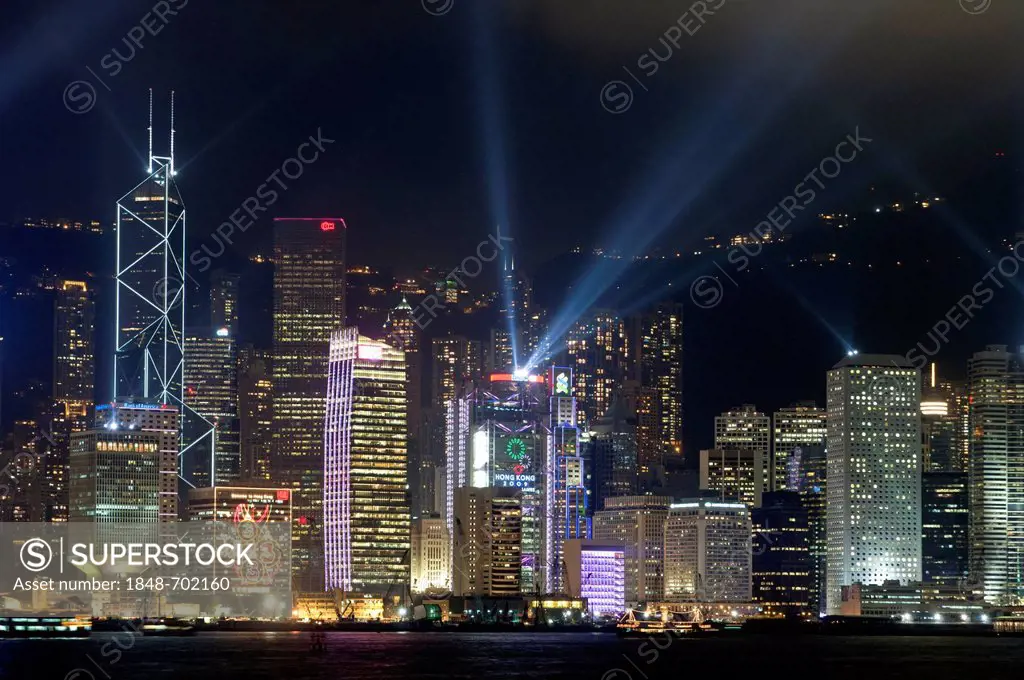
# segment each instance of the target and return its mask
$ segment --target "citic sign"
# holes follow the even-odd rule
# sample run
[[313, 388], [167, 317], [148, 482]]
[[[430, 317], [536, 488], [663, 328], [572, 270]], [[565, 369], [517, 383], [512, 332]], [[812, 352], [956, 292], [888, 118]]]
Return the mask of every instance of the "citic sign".
[[320, 227], [321, 231], [326, 232], [334, 231], [336, 227], [335, 222], [325, 221], [320, 223]]

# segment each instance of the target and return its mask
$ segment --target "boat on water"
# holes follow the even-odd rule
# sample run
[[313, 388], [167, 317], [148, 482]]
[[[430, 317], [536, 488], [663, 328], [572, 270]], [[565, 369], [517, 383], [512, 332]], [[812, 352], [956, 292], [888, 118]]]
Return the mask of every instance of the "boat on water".
[[58, 637], [87, 637], [91, 634], [92, 622], [89, 617], [67, 617], [56, 616], [52, 617], [0, 617], [0, 638], [35, 638]]
[[616, 624], [616, 633], [621, 636], [629, 637], [648, 636], [669, 632], [680, 635], [718, 634], [724, 631], [729, 627], [724, 622], [705, 620], [702, 611], [698, 608], [687, 612], [669, 612], [663, 616], [659, 613], [650, 614], [636, 610], [627, 610]]
[[147, 637], [156, 636], [187, 636], [194, 635], [196, 631], [196, 627], [192, 624], [186, 621], [179, 619], [166, 617], [168, 618], [148, 618], [143, 620], [139, 629], [142, 635]]

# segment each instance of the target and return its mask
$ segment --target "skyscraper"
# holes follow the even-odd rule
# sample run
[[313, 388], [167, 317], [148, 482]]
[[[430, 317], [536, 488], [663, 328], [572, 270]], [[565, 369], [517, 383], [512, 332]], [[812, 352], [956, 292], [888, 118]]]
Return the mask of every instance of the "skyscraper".
[[826, 611], [826, 584], [828, 545], [827, 502], [827, 458], [824, 444], [793, 449], [788, 462], [790, 470], [789, 479], [789, 490], [799, 492], [801, 503], [807, 511], [809, 551], [812, 562], [813, 591], [812, 606], [819, 614]]
[[493, 597], [518, 597], [523, 591], [521, 582], [522, 510], [519, 492], [512, 487], [466, 487], [456, 490], [454, 503], [453, 564], [453, 593], [460, 595], [477, 595]]
[[419, 517], [437, 511], [433, 506], [434, 488], [434, 470], [439, 464], [431, 455], [431, 448], [423, 435], [426, 434], [422, 405], [423, 358], [420, 349], [420, 338], [411, 307], [404, 296], [399, 304], [389, 312], [385, 326], [385, 339], [391, 346], [404, 351], [408, 378], [407, 382], [410, 479], [413, 517]]
[[565, 542], [566, 584], [565, 592], [572, 597], [586, 598], [588, 611], [595, 617], [620, 617], [626, 608], [625, 599], [625, 552], [623, 544], [611, 544], [585, 539], [572, 539]]
[[758, 411], [754, 405], [746, 404], [715, 417], [715, 449], [745, 449], [760, 452], [767, 463], [770, 453], [770, 421], [766, 415]]
[[630, 354], [624, 320], [612, 310], [595, 310], [580, 318], [569, 330], [566, 344], [569, 361], [575, 377], [575, 395], [589, 421], [605, 413], [611, 404], [612, 393], [621, 387], [629, 375]]
[[202, 418], [193, 413], [184, 401], [183, 386], [185, 357], [184, 348], [186, 210], [175, 182], [174, 139], [174, 92], [170, 102], [170, 142], [167, 156], [157, 156], [153, 154], [152, 95], [150, 91], [150, 110], [148, 176], [117, 201], [115, 344], [113, 391], [115, 399], [173, 406], [180, 412], [180, 450], [184, 451], [207, 433]]
[[407, 412], [405, 353], [383, 342], [360, 336], [357, 328], [341, 328], [331, 335], [324, 440], [324, 499], [325, 587], [342, 591], [384, 595], [391, 586], [409, 584], [410, 512], [408, 492]]
[[[431, 345], [429, 404], [425, 418], [428, 441], [421, 441], [420, 475], [421, 479], [421, 498], [428, 482], [422, 481], [427, 468], [432, 466], [436, 469], [445, 467], [450, 450], [458, 444], [450, 440], [450, 410], [457, 400], [472, 390], [472, 385], [480, 384], [482, 373], [482, 359], [480, 342], [460, 336], [433, 338]], [[445, 491], [446, 503], [444, 508], [435, 508], [447, 519], [452, 499], [450, 485]], [[446, 469], [445, 474], [450, 475], [451, 471]], [[435, 487], [435, 499], [438, 494]]]
[[922, 390], [921, 414], [922, 418], [922, 456], [924, 472], [943, 472], [966, 471], [966, 458], [963, 454], [962, 439], [962, 419], [957, 396], [951, 383], [940, 383], [937, 378], [936, 364], [932, 363], [929, 368]]
[[238, 313], [240, 276], [221, 269], [211, 271], [210, 285], [211, 325], [213, 329], [227, 329], [231, 337], [236, 337], [238, 332]]
[[641, 384], [652, 389], [656, 395], [658, 419], [658, 441], [662, 456], [682, 456], [683, 404], [683, 304], [664, 302], [655, 306], [651, 311], [636, 318], [631, 325], [634, 337], [631, 348], [634, 352], [634, 362]]
[[410, 542], [410, 569], [411, 577], [410, 588], [413, 593], [425, 593], [432, 590], [441, 591], [450, 589], [450, 538], [443, 519], [437, 516], [417, 519], [412, 522]]
[[744, 449], [714, 449], [700, 451], [699, 487], [714, 492], [720, 501], [742, 502], [749, 507], [761, 506], [762, 494], [769, 490], [769, 465], [763, 452], [758, 450]]
[[637, 380], [627, 380], [619, 393], [631, 414], [635, 414], [636, 432], [637, 466], [643, 482], [649, 483], [666, 466], [667, 460], [661, 438], [662, 422], [657, 391], [651, 387], [645, 387]]
[[810, 529], [807, 510], [801, 502], [799, 494], [794, 491], [766, 492], [761, 507], [753, 510], [751, 515], [754, 533], [752, 551], [753, 601], [759, 603], [768, 616], [785, 616], [816, 617], [818, 613], [817, 595], [814, 585], [813, 566], [809, 540]]
[[773, 489], [780, 491], [790, 489], [788, 474], [789, 467], [788, 463], [795, 449], [799, 448], [824, 445], [827, 431], [826, 422], [827, 415], [825, 409], [819, 407], [813, 402], [800, 402], [789, 407], [781, 409], [773, 414], [772, 448], [771, 464], [772, 470], [771, 477]]
[[592, 502], [595, 510], [604, 509], [606, 500], [614, 497], [635, 495], [638, 490], [637, 433], [636, 417], [629, 410], [626, 400], [615, 397], [608, 412], [593, 422], [591, 439], [592, 483]]
[[94, 338], [95, 304], [87, 284], [82, 281], [63, 280], [57, 284], [55, 309], [53, 409], [49, 439], [50, 449], [46, 454], [46, 467], [44, 476], [46, 515], [47, 521], [66, 521], [68, 517], [68, 481], [70, 457], [70, 438], [72, 433], [85, 431], [90, 425], [91, 412], [94, 406], [95, 354]]
[[[530, 282], [520, 269], [516, 269], [513, 255], [510, 250], [503, 253], [502, 260], [502, 288], [499, 294], [499, 328], [492, 332], [490, 367], [493, 372], [512, 372], [521, 367], [525, 368], [539, 344], [537, 324], [541, 321], [533, 318], [532, 288]], [[499, 226], [497, 238], [501, 239]], [[539, 361], [540, 357], [536, 357], [534, 361]]]
[[560, 567], [549, 552], [550, 536], [549, 523], [553, 505], [549, 493], [551, 474], [549, 467], [549, 396], [543, 375], [516, 376], [495, 373], [488, 381], [448, 404], [445, 519], [450, 533], [455, 536], [455, 493], [462, 488], [510, 487], [519, 490], [521, 512], [521, 581], [523, 592], [532, 593], [542, 591], [549, 582], [549, 570]]
[[1011, 351], [1004, 345], [992, 345], [974, 355], [969, 362], [970, 426], [971, 437], [969, 462], [970, 545], [969, 552], [971, 581], [983, 590], [985, 599], [994, 604], [1012, 604], [1024, 597], [1024, 514], [1020, 511], [1024, 504], [1024, 350]]
[[54, 374], [53, 397], [56, 409], [55, 415], [66, 423], [68, 432], [82, 431], [89, 426], [88, 419], [94, 404], [95, 362], [94, 343], [95, 305], [86, 282], [65, 280], [59, 283], [56, 292], [54, 350]]
[[922, 557], [924, 582], [953, 587], [961, 585], [968, 576], [969, 513], [968, 475], [964, 472], [923, 472], [922, 477]]
[[827, 595], [829, 613], [839, 613], [843, 586], [880, 584], [890, 580], [905, 582], [921, 581], [921, 490], [920, 375], [903, 357], [892, 355], [848, 355], [827, 373], [828, 540]]
[[481, 351], [480, 342], [460, 336], [450, 336], [432, 339], [431, 406], [442, 407], [447, 403], [456, 399], [466, 381], [479, 381], [482, 374]]
[[95, 427], [71, 435], [69, 516], [71, 521], [88, 521], [119, 524], [172, 523], [178, 520], [177, 464], [179, 429], [179, 413], [172, 405], [114, 404], [97, 405]]
[[206, 329], [192, 329], [186, 333], [184, 345], [188, 360], [184, 369], [185, 391], [185, 402], [192, 412], [203, 419], [205, 434], [182, 452], [179, 468], [183, 478], [193, 487], [208, 487], [229, 484], [238, 480], [241, 472], [238, 405], [238, 368], [236, 343], [227, 327], [212, 330]]
[[273, 424], [271, 466], [273, 484], [293, 490], [293, 571], [301, 578], [297, 590], [313, 591], [321, 589], [323, 569], [318, 563], [321, 546], [320, 530], [322, 502], [324, 413], [327, 388], [328, 351], [332, 332], [345, 322], [345, 222], [339, 218], [276, 218], [274, 224], [273, 386]]
[[664, 597], [670, 601], [737, 602], [749, 602], [751, 598], [751, 521], [748, 506], [737, 503], [724, 503], [700, 499], [673, 504], [666, 519], [664, 533]]
[[551, 566], [547, 571], [546, 591], [550, 593], [566, 593], [564, 543], [569, 540], [589, 538], [590, 532], [587, 481], [589, 471], [576, 421], [577, 413], [576, 400], [571, 391], [573, 383], [570, 368], [552, 367], [548, 373], [549, 401], [549, 415], [546, 471], [550, 477], [547, 486], [547, 517], [545, 553]]
[[244, 480], [269, 482], [271, 478], [272, 414], [272, 370], [269, 352], [255, 349], [251, 344], [240, 349], [238, 365], [238, 403], [239, 415], [241, 476]]
[[595, 541], [625, 545], [625, 601], [630, 606], [635, 607], [642, 603], [660, 601], [664, 595], [663, 562], [665, 520], [668, 516], [672, 498], [664, 496], [626, 496], [606, 499], [604, 508], [595, 511], [593, 521], [593, 535]]

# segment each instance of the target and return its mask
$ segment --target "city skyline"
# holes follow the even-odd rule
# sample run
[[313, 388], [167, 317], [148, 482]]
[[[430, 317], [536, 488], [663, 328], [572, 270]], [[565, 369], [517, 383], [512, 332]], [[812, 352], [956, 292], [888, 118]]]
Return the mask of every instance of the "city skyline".
[[141, 7], [122, 0], [61, 0], [13, 5], [0, 32], [0, 153], [10, 171], [0, 186], [0, 642], [0, 675], [15, 677], [276, 676], [480, 675], [653, 680], [682, 672], [707, 676], [748, 660], [759, 677], [792, 672], [792, 659], [765, 648], [793, 644], [826, 675], [1003, 676], [1024, 658], [1007, 636], [1024, 636], [1024, 221], [1018, 56], [1024, 5], [1010, 0], [698, 0], [610, 3], [605, 0], [412, 0], [400, 3], [154, 0]]

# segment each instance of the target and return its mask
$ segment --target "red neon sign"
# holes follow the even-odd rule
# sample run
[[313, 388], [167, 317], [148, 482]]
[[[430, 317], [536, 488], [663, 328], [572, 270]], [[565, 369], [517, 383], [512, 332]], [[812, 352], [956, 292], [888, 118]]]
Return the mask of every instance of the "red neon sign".
[[243, 522], [249, 521], [257, 523], [261, 523], [267, 520], [270, 514], [270, 509], [269, 505], [265, 507], [262, 513], [259, 512], [259, 509], [251, 504], [241, 503], [235, 506], [233, 517], [233, 522], [236, 524]]
[[336, 226], [334, 222], [325, 221], [320, 223], [320, 227], [321, 231], [327, 232], [335, 230]]

